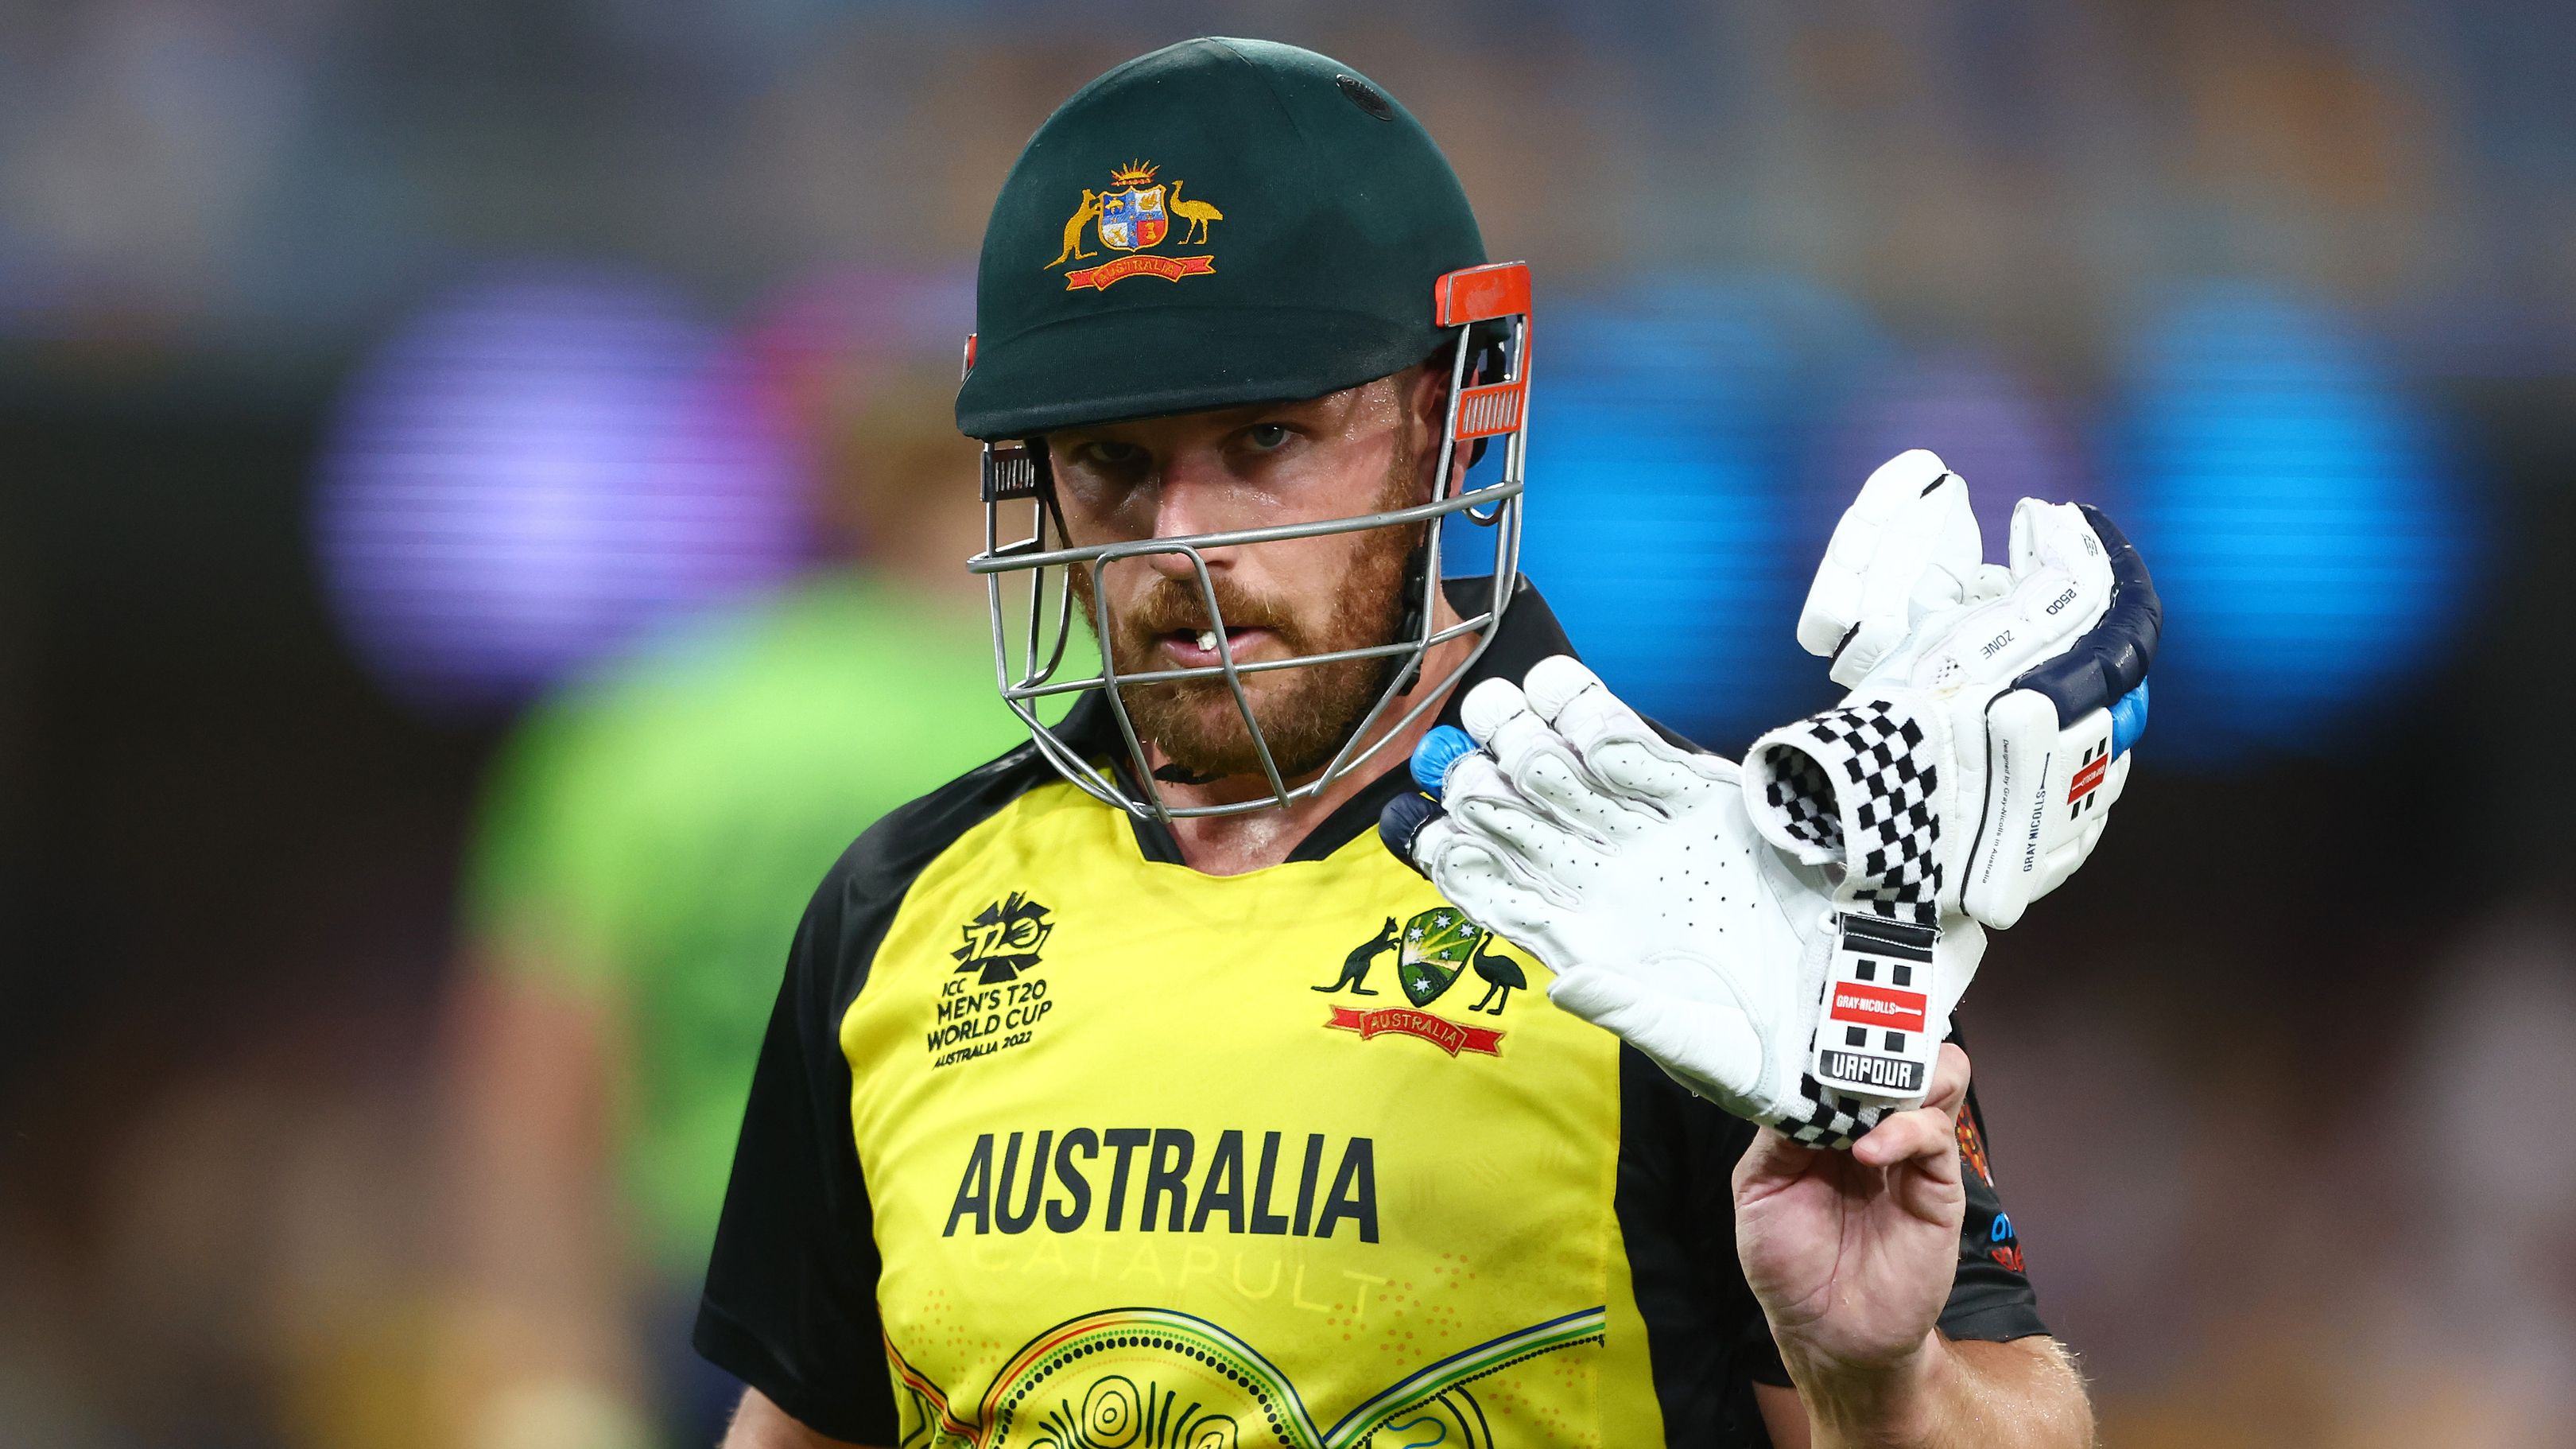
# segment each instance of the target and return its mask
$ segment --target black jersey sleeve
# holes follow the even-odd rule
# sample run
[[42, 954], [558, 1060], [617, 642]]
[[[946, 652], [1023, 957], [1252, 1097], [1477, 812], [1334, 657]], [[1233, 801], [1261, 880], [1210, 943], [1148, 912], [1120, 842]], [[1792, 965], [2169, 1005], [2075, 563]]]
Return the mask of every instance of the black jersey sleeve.
[[1047, 774], [1025, 746], [887, 815], [859, 837], [826, 877], [800, 923], [757, 1064], [693, 1335], [696, 1351], [757, 1389], [805, 1426], [837, 1439], [892, 1445], [900, 1431], [875, 1297], [880, 1270], [868, 1192], [849, 1117], [852, 1072], [838, 1040], [841, 1019], [864, 986], [875, 953], [914, 879], [965, 832]]
[[1649, 1363], [1669, 1447], [1704, 1449], [1769, 1442], [1752, 1391], [1752, 1382], [1784, 1382], [1764, 1317], [1741, 1271], [1732, 1230], [1732, 1170], [1753, 1135], [1752, 1127], [1684, 1089], [1639, 1052], [1623, 1044], [1620, 1050], [1621, 1136], [1615, 1206], [1635, 1299], [1646, 1326]]
[[1956, 1279], [1938, 1326], [1951, 1339], [2006, 1341], [2049, 1332], [2037, 1311], [2035, 1292], [2028, 1278], [2017, 1231], [1995, 1188], [1981, 1111], [1972, 1086], [1960, 1118], [1958, 1134], [1967, 1199]]
[[835, 1439], [892, 1444], [898, 1431], [890, 1381], [885, 1373], [875, 1298], [879, 1269], [868, 1199], [847, 1118], [850, 1072], [834, 1038], [841, 992], [834, 989], [846, 882], [837, 868], [801, 923], [758, 1061], [693, 1336], [697, 1352], [756, 1388], [798, 1421]]

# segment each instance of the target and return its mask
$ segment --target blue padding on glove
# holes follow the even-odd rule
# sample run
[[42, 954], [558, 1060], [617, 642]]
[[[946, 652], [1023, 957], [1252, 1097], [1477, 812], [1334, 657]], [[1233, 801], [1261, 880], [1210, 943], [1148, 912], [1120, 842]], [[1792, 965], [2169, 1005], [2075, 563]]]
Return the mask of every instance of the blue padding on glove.
[[1458, 726], [1437, 725], [1425, 735], [1412, 754], [1409, 765], [1414, 778], [1423, 790], [1437, 798], [1443, 790], [1446, 770], [1458, 759], [1478, 748], [1470, 737]]
[[2028, 688], [2052, 699], [2062, 728], [2097, 709], [2105, 709], [2142, 685], [2153, 662], [2161, 630], [2161, 602], [2141, 557], [2122, 531], [2095, 507], [2078, 504], [2085, 518], [2105, 546], [2113, 580], [2111, 599], [2100, 622], [2063, 653], [2036, 666], [2013, 681], [2013, 688]]
[[1438, 804], [1420, 794], [1402, 794], [1393, 798], [1382, 808], [1379, 826], [1380, 839], [1397, 858], [1418, 872], [1422, 869], [1414, 860], [1412, 849], [1415, 838], [1423, 827], [1443, 813]]
[[2111, 709], [2113, 732], [2113, 757], [2125, 754], [2142, 735], [2148, 722], [2150, 701], [2148, 680], [2141, 680], [2136, 688], [2120, 699]]

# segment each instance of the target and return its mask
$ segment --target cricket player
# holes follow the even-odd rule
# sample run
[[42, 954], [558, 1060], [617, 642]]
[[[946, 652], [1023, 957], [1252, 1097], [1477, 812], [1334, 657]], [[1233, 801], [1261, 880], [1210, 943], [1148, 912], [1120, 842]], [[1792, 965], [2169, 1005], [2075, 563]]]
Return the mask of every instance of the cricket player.
[[[1120, 65], [1075, 94], [1035, 135], [1004, 183], [986, 234], [958, 425], [987, 444], [988, 574], [1003, 691], [1032, 741], [887, 817], [853, 844], [811, 899], [762, 1048], [695, 1334], [700, 1351], [748, 1383], [730, 1446], [1186, 1446], [2086, 1445], [2085, 1391], [2038, 1314], [1946, 1018], [1996, 906], [1998, 872], [2067, 870], [2089, 843], [1993, 847], [1972, 802], [2015, 790], [2101, 788], [2009, 762], [2026, 729], [1942, 711], [1961, 669], [2066, 660], [2060, 617], [2102, 617], [2124, 550], [2074, 517], [2024, 504], [2009, 577], [1907, 519], [1965, 503], [1951, 475], [1900, 458], [1847, 518], [1808, 618], [1855, 697], [1758, 751], [1767, 785], [1644, 725], [1591, 676], [1515, 562], [1531, 356], [1527, 270], [1489, 263], [1464, 192], [1430, 137], [1379, 86], [1332, 59], [1275, 43], [1198, 39]], [[1492, 578], [1449, 578], [1442, 523], [1492, 553]], [[1824, 776], [1857, 750], [1879, 768], [1852, 800]], [[1878, 959], [1949, 986], [1847, 985]], [[1062, 668], [1075, 627], [1098, 632], [1100, 672]], [[1500, 483], [1466, 483], [1479, 445], [1501, 450]], [[1821, 998], [1886, 1017], [1818, 1027]], [[2087, 689], [2136, 670], [2085, 655]], [[1975, 649], [1929, 627], [1966, 610]], [[1052, 728], [1038, 702], [1080, 697]]]

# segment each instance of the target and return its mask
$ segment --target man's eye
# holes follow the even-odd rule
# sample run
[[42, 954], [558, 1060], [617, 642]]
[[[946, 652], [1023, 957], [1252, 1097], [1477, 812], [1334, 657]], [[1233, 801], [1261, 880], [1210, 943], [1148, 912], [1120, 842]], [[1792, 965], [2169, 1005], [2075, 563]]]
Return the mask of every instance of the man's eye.
[[1267, 423], [1254, 426], [1246, 431], [1246, 440], [1254, 450], [1264, 452], [1274, 451], [1284, 445], [1291, 435], [1290, 431], [1286, 426], [1274, 423]]
[[1095, 442], [1086, 445], [1083, 451], [1092, 465], [1113, 470], [1131, 468], [1143, 460], [1144, 450], [1136, 444], [1121, 442]]

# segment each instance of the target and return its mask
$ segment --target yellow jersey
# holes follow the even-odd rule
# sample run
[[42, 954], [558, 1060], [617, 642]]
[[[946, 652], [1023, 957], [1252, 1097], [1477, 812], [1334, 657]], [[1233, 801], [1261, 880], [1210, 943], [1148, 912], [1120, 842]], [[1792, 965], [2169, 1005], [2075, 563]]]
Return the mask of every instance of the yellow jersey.
[[[1167, 831], [1092, 800], [1023, 747], [896, 812], [860, 838], [825, 880], [801, 925], [759, 1062], [696, 1330], [698, 1348], [817, 1431], [870, 1445], [986, 1449], [1517, 1449], [1766, 1443], [1750, 1386], [1787, 1380], [1734, 1254], [1729, 1176], [1753, 1129], [1684, 1090], [1611, 1035], [1547, 1005], [1545, 966], [1469, 919], [1376, 839], [1378, 809], [1409, 782], [1399, 767], [1330, 818], [1281, 865], [1225, 878], [1183, 866]], [[2003, 1340], [2045, 1332], [1968, 1114], [1970, 1207], [1944, 1332]], [[1566, 642], [1534, 591], [1515, 599], [1476, 673], [1515, 676]], [[1089, 700], [1066, 729], [1113, 729]]]

